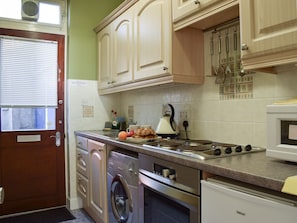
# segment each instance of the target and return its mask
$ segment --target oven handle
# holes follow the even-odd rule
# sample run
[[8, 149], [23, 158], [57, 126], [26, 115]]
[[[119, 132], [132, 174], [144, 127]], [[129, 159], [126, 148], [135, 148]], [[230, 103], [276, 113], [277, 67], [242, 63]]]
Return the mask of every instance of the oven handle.
[[199, 206], [200, 200], [199, 196], [194, 195], [167, 185], [160, 182], [150, 177], [149, 178], [150, 172], [142, 169], [139, 169], [139, 179], [140, 183], [164, 195], [186, 207], [190, 209], [191, 210], [196, 211]]

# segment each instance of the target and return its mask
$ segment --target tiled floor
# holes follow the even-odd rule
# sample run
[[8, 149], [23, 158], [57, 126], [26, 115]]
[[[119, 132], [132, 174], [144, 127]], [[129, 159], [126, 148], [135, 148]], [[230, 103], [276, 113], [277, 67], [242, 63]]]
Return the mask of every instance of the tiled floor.
[[76, 219], [74, 220], [64, 221], [64, 223], [95, 223], [95, 221], [93, 221], [83, 209], [78, 209], [76, 210], [72, 210], [70, 211]]

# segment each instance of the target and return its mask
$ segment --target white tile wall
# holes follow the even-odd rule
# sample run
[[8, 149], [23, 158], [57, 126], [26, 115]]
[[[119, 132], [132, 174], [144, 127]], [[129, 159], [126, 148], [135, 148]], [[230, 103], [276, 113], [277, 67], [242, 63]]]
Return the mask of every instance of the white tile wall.
[[122, 93], [121, 98], [121, 110], [126, 116], [128, 109], [128, 105], [134, 105], [134, 111], [135, 121], [141, 124], [151, 124], [156, 127], [160, 117], [162, 116], [162, 105], [166, 103], [172, 103], [176, 111], [176, 116], [175, 120], [179, 123], [179, 112], [186, 108], [190, 111], [189, 120], [190, 125], [189, 128], [191, 138], [196, 139], [206, 139], [215, 140], [233, 143], [250, 143], [254, 145], [262, 146], [266, 146], [266, 105], [270, 104], [274, 101], [293, 97], [297, 97], [297, 90], [296, 86], [297, 80], [297, 71], [290, 72], [277, 75], [261, 73], [254, 74], [254, 95], [253, 99], [230, 100], [219, 100], [219, 86], [214, 84], [214, 77], [206, 77], [204, 85], [188, 86], [178, 85], [159, 88], [152, 88]]

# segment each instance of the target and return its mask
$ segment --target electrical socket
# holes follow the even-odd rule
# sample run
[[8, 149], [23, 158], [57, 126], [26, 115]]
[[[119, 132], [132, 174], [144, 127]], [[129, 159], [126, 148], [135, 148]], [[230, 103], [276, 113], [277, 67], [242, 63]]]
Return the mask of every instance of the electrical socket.
[[182, 110], [184, 111], [180, 111], [179, 119], [181, 123], [184, 121], [188, 121], [188, 111], [186, 110]]
[[134, 106], [133, 105], [129, 105], [128, 108], [128, 121], [129, 123], [133, 123], [134, 119]]
[[[190, 133], [189, 129], [190, 125], [189, 120], [189, 114], [188, 110], [182, 110], [181, 112], [180, 110], [179, 117], [179, 123], [180, 137], [186, 139], [188, 139], [190, 137]], [[186, 130], [184, 124], [184, 123], [185, 121], [189, 122], [187, 123], [188, 125]]]

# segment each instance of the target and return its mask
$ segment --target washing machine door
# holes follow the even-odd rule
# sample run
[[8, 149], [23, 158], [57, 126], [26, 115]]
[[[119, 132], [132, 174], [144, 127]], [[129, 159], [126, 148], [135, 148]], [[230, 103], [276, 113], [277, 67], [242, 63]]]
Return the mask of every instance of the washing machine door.
[[113, 179], [111, 186], [111, 190], [110, 194], [111, 198], [111, 203], [112, 211], [117, 222], [122, 223], [129, 223], [132, 221], [133, 207], [132, 199], [130, 191], [127, 183], [123, 176], [119, 174], [117, 174]]

